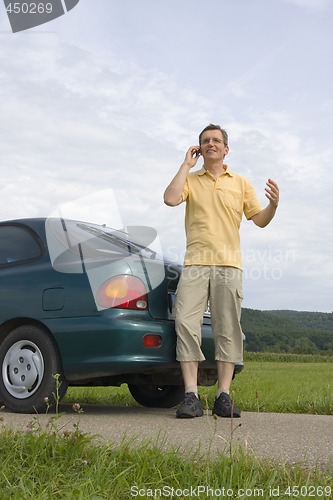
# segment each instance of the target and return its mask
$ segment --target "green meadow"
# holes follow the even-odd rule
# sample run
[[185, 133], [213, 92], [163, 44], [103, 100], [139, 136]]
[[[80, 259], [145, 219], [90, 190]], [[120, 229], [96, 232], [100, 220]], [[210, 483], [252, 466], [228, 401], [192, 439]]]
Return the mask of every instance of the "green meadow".
[[[245, 365], [243, 371], [235, 378], [232, 388], [237, 405], [244, 411], [253, 411], [287, 413], [333, 414], [333, 357], [306, 355], [248, 353], [245, 358]], [[66, 402], [77, 401], [84, 403], [114, 405], [138, 406], [128, 391], [127, 386], [123, 385], [119, 388], [70, 388], [65, 398]], [[200, 394], [203, 401], [207, 401], [208, 407], [212, 408], [216, 392], [216, 386], [210, 387], [200, 387]]]

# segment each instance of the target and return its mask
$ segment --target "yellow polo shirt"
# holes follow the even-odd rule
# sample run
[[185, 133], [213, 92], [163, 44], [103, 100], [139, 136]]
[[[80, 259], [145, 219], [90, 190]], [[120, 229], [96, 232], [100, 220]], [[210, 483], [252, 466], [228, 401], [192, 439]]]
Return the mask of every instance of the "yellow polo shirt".
[[182, 194], [182, 202], [186, 201], [185, 229], [186, 231], [187, 245], [184, 265], [207, 265], [230, 266], [242, 269], [239, 229], [243, 213], [249, 219], [262, 210], [262, 206], [257, 197], [253, 186], [246, 178], [231, 171], [228, 166], [224, 164], [225, 170], [217, 180], [203, 167], [197, 171], [189, 173]]

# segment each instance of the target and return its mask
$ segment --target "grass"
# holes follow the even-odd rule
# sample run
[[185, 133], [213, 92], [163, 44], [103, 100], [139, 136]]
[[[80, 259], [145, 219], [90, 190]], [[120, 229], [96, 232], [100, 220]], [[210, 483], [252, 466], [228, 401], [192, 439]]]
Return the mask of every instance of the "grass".
[[245, 411], [252, 411], [288, 413], [326, 414], [333, 415], [333, 364], [309, 363], [300, 363], [296, 362], [287, 364], [276, 362], [262, 362], [248, 362], [246, 368], [241, 377], [235, 381], [233, 388], [237, 397], [238, 404]]
[[173, 491], [173, 498], [187, 498], [192, 488], [193, 498], [230, 498], [253, 497], [270, 498], [273, 491], [280, 498], [291, 498], [291, 494], [284, 496], [289, 487], [303, 488], [303, 499], [305, 491], [315, 493], [308, 497], [332, 498], [332, 468], [320, 469], [309, 469], [293, 465], [277, 465], [269, 461], [257, 460], [255, 456], [236, 448], [232, 457], [221, 454], [214, 458], [196, 453], [188, 456], [183, 455], [176, 448], [163, 452], [156, 443], [149, 442], [133, 447], [130, 442], [123, 441], [119, 446], [103, 443], [92, 445], [90, 437], [82, 434], [76, 429], [73, 435], [41, 430], [20, 433], [7, 430], [0, 433], [0, 451], [2, 458], [0, 477], [1, 500], [17, 500], [78, 499], [86, 500], [109, 499], [124, 500], [132, 498], [157, 498], [171, 497]]
[[[243, 411], [253, 411], [287, 413], [333, 414], [333, 358], [326, 358], [318, 356], [248, 354], [243, 372], [236, 377], [232, 387], [237, 404]], [[64, 401], [78, 401], [82, 403], [114, 405], [139, 406], [128, 392], [127, 385], [116, 388], [70, 388]], [[208, 406], [212, 408], [216, 392], [216, 387], [200, 387], [200, 394], [203, 399], [208, 401]]]
[[[68, 499], [91, 500], [108, 499], [125, 500], [133, 498], [201, 498], [333, 498], [332, 486], [333, 463], [327, 464], [326, 468], [291, 464], [278, 464], [272, 461], [259, 459], [249, 451], [245, 451], [232, 442], [229, 451], [214, 455], [197, 452], [187, 455], [176, 448], [163, 450], [163, 443], [148, 441], [138, 445], [124, 438], [120, 446], [110, 442], [96, 441], [96, 437], [82, 433], [77, 423], [71, 431], [63, 430], [61, 414], [51, 415], [47, 426], [42, 428], [37, 416], [32, 418], [25, 432], [15, 432], [3, 426], [0, 435], [0, 454], [1, 458], [0, 481], [1, 500], [34, 500]], [[245, 371], [236, 378], [233, 386], [237, 403], [243, 409], [249, 411], [286, 411], [308, 413], [332, 413], [332, 363], [324, 359], [320, 364], [316, 358], [290, 357], [283, 359], [272, 355], [268, 356], [247, 356]], [[119, 405], [137, 405], [130, 395], [126, 387], [116, 388], [71, 388], [66, 396], [67, 402], [72, 402]], [[216, 388], [200, 388], [204, 397], [212, 404]], [[75, 404], [72, 409], [80, 414], [80, 406]]]

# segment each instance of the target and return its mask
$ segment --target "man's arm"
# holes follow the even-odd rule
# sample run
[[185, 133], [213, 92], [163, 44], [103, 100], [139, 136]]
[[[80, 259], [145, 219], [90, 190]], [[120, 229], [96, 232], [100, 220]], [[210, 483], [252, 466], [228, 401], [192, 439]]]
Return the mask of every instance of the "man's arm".
[[166, 189], [164, 193], [164, 203], [169, 206], [175, 206], [179, 205], [182, 201], [182, 194], [186, 179], [189, 172], [196, 164], [200, 155], [201, 154], [195, 155], [200, 150], [199, 146], [193, 146], [189, 148], [186, 154], [185, 159], [179, 170], [169, 185]]
[[265, 195], [269, 200], [269, 204], [263, 210], [252, 217], [251, 219], [257, 226], [262, 228], [268, 225], [273, 218], [276, 212], [278, 206], [279, 200], [279, 189], [277, 183], [271, 179], [268, 179], [265, 190]]

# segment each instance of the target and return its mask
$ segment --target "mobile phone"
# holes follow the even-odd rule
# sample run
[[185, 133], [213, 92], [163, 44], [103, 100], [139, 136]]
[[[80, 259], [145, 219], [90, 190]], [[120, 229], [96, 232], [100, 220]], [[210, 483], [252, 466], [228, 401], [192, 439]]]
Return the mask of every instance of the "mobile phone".
[[195, 157], [196, 157], [200, 156], [201, 152], [201, 149], [198, 149], [195, 153]]

